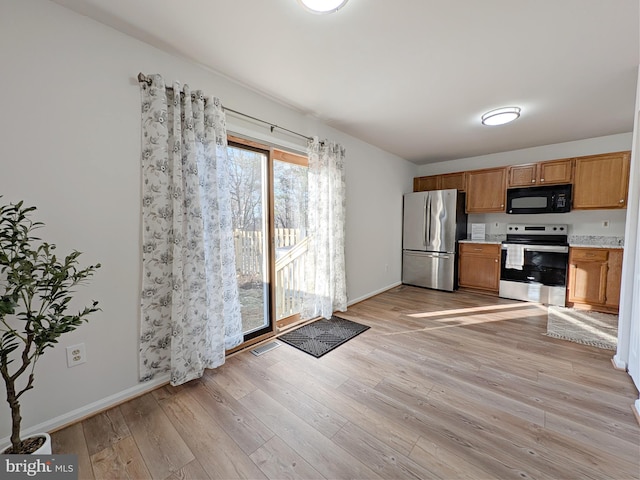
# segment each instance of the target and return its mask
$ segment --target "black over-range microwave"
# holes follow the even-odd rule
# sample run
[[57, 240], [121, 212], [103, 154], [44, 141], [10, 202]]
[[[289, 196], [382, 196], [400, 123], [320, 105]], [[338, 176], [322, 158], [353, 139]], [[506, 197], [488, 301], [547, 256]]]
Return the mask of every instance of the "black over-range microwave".
[[515, 188], [507, 189], [507, 205], [506, 212], [509, 214], [530, 214], [553, 213], [564, 213], [570, 211], [572, 195], [572, 184], [564, 185], [552, 185], [536, 187]]

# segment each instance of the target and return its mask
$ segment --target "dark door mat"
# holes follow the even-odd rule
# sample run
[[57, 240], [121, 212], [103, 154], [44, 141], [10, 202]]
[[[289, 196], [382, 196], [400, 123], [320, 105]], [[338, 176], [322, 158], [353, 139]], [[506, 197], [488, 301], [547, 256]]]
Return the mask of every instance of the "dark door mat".
[[335, 316], [328, 320], [324, 318], [298, 328], [292, 331], [279, 336], [278, 339], [306, 353], [318, 358], [370, 328], [369, 326], [364, 325]]

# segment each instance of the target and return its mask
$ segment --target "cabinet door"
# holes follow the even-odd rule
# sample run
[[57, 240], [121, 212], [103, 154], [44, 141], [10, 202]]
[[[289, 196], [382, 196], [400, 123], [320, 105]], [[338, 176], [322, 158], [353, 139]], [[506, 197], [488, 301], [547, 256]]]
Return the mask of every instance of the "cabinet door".
[[606, 298], [605, 305], [616, 311], [619, 307], [621, 281], [623, 253], [623, 249], [609, 249], [606, 289]]
[[459, 172], [455, 173], [439, 175], [440, 179], [439, 184], [439, 189], [456, 189], [464, 192], [466, 189], [465, 178], [465, 172]]
[[434, 190], [438, 190], [438, 176], [426, 176], [422, 177], [414, 177], [414, 192]]
[[461, 254], [459, 269], [459, 285], [466, 287], [475, 288], [497, 292], [499, 288], [499, 277], [500, 273], [499, 260], [494, 257], [467, 255], [463, 257]]
[[467, 172], [466, 209], [468, 213], [505, 212], [506, 184], [507, 170], [504, 166], [503, 168], [488, 169], [471, 171]]
[[522, 187], [535, 186], [537, 183], [537, 164], [528, 164], [524, 165], [511, 166], [508, 170], [508, 187]]
[[472, 243], [460, 243], [459, 270], [459, 285], [464, 287], [475, 288], [495, 292], [497, 293], [499, 289], [500, 267], [500, 245]]
[[562, 159], [558, 160], [555, 160], [538, 163], [538, 178], [540, 184], [567, 184], [572, 182], [573, 176], [573, 159]]
[[595, 209], [626, 208], [627, 192], [629, 177], [629, 168], [630, 152], [619, 152], [615, 153], [575, 158], [575, 173], [573, 199], [573, 209]]
[[607, 270], [607, 263], [599, 261], [570, 260], [569, 269], [569, 293], [568, 298], [569, 302], [583, 303], [590, 304], [601, 305], [605, 303], [606, 294]]

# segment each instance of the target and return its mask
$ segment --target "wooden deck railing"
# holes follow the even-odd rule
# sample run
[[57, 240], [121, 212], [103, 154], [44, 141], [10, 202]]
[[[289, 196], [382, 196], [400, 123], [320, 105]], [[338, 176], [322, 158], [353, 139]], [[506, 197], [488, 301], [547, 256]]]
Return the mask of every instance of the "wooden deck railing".
[[276, 281], [275, 282], [276, 290], [275, 294], [276, 308], [276, 321], [300, 312], [304, 293], [305, 275], [305, 267], [304, 262], [308, 247], [308, 238], [305, 237], [282, 257], [276, 261], [275, 268]]
[[[276, 321], [300, 312], [304, 281], [304, 260], [307, 250], [307, 238], [300, 238], [301, 234], [299, 229], [276, 229], [274, 241], [276, 250], [290, 248], [281, 257], [276, 260], [275, 271], [275, 285]], [[262, 231], [253, 231], [235, 230], [234, 235], [236, 258], [236, 269], [239, 276], [244, 277], [248, 280], [254, 280], [250, 277], [258, 276], [262, 280], [264, 247]]]

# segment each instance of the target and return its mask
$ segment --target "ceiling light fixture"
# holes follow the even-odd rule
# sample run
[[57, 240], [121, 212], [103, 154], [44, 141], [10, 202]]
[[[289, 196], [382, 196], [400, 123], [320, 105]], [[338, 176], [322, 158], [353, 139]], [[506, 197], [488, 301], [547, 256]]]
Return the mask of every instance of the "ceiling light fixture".
[[488, 112], [482, 115], [482, 123], [485, 125], [493, 126], [505, 124], [515, 120], [519, 117], [521, 111], [520, 107], [505, 107], [497, 109]]
[[346, 4], [348, 0], [297, 0], [301, 5], [309, 11], [316, 14], [326, 14], [336, 12]]

